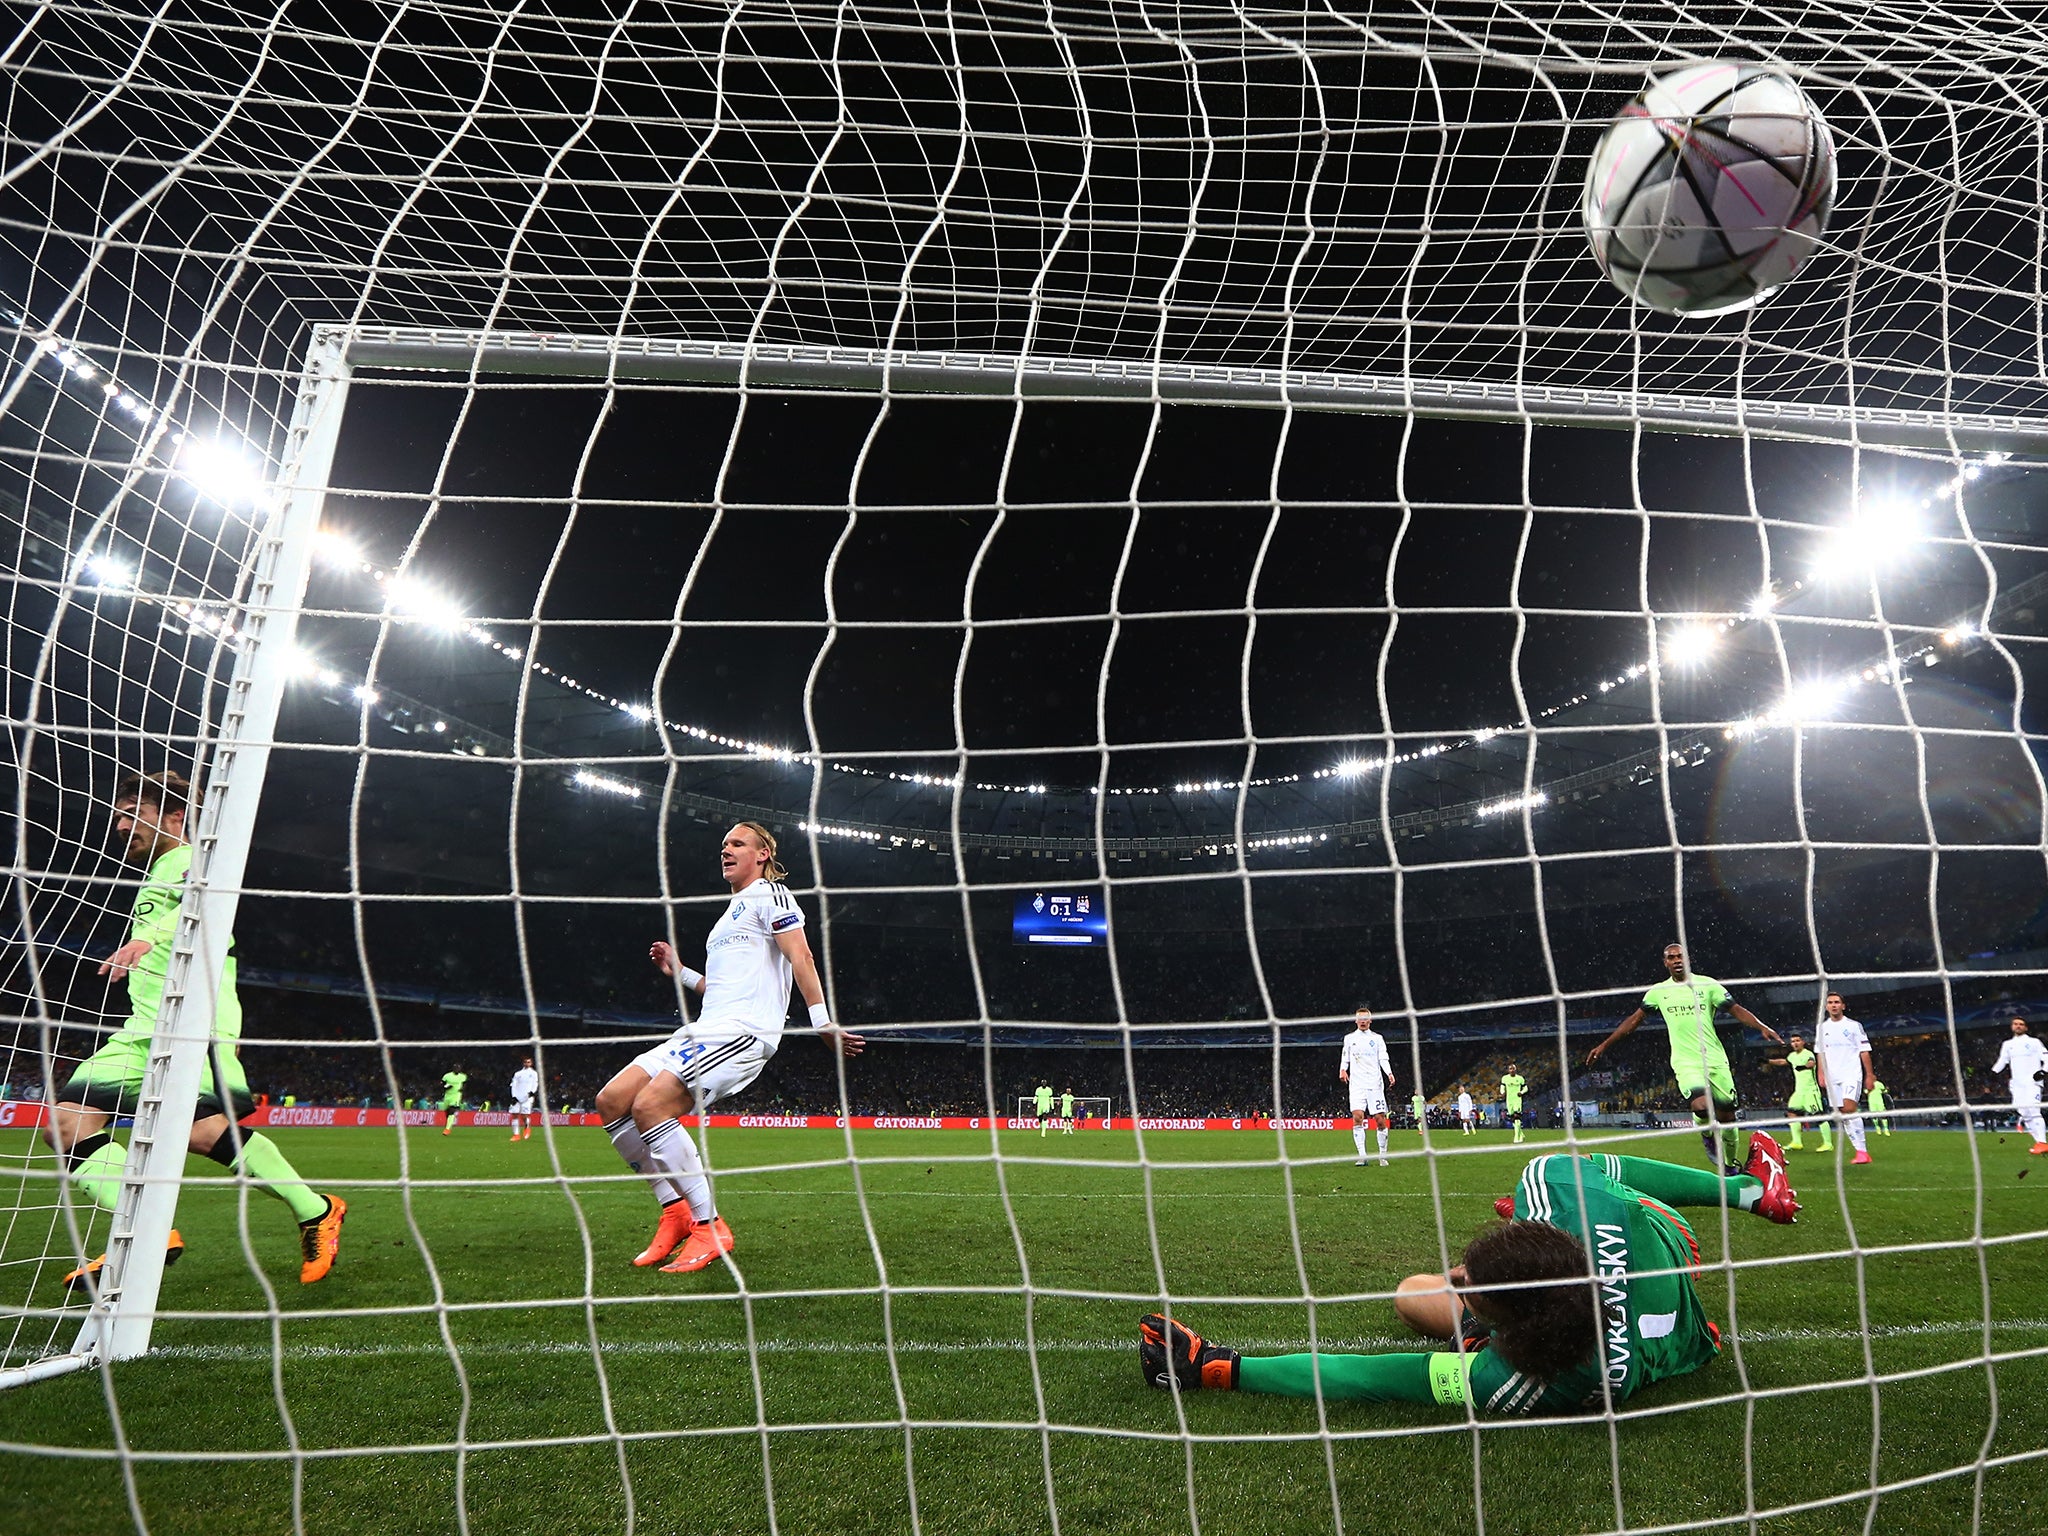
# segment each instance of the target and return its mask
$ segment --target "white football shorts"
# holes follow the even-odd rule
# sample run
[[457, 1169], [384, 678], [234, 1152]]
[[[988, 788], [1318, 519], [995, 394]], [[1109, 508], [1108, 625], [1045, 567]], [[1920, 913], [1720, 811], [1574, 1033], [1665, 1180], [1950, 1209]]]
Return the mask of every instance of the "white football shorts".
[[1836, 1109], [1845, 1098], [1852, 1098], [1860, 1104], [1864, 1097], [1863, 1073], [1860, 1052], [1841, 1055], [1830, 1054], [1824, 1058], [1825, 1085], [1823, 1097], [1829, 1109]]
[[697, 1112], [707, 1111], [714, 1102], [742, 1093], [759, 1075], [773, 1051], [760, 1036], [733, 1033], [729, 1026], [712, 1033], [698, 1033], [705, 1028], [702, 1021], [679, 1029], [665, 1044], [635, 1057], [632, 1064], [654, 1076], [667, 1071], [691, 1089]]
[[530, 1097], [514, 1100], [510, 1109], [511, 1114], [521, 1116], [531, 1116], [534, 1112], [534, 1100]]
[[1352, 1116], [1356, 1118], [1362, 1115], [1384, 1115], [1388, 1113], [1387, 1102], [1384, 1093], [1372, 1093], [1369, 1088], [1364, 1093], [1354, 1092], [1350, 1097], [1350, 1105]]

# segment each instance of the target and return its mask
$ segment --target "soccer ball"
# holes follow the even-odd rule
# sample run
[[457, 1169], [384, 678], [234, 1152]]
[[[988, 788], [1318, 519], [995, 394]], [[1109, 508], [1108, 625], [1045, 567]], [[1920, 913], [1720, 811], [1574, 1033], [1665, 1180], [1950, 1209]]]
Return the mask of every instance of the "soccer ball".
[[1788, 280], [1820, 241], [1836, 190], [1834, 148], [1826, 123], [1796, 84], [1766, 66], [1733, 60], [1695, 65], [1655, 79], [1611, 124], [1590, 159], [1583, 195], [1583, 217], [1595, 256], [1616, 288], [1648, 307], [1671, 314], [1717, 315], [1755, 304]]

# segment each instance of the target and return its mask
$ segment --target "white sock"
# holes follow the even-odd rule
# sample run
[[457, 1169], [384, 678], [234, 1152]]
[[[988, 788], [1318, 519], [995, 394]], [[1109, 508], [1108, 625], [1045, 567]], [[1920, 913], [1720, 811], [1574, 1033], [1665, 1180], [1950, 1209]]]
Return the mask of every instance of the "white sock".
[[1844, 1130], [1848, 1140], [1856, 1151], [1861, 1152], [1865, 1150], [1865, 1133], [1864, 1120], [1861, 1114], [1855, 1114], [1845, 1117]]
[[1388, 1151], [1389, 1137], [1389, 1130], [1380, 1127], [1377, 1131], [1377, 1142], [1380, 1155], [1384, 1157]]
[[2039, 1107], [2027, 1112], [2022, 1112], [2022, 1121], [2037, 1144], [2048, 1140], [2048, 1134], [2043, 1133], [2048, 1130], [2048, 1126], [2044, 1126], [2044, 1119]]
[[1365, 1125], [1361, 1122], [1355, 1120], [1353, 1133], [1355, 1146], [1359, 1157], [1363, 1158], [1366, 1154]]
[[653, 1164], [665, 1174], [684, 1199], [688, 1200], [695, 1220], [709, 1223], [716, 1215], [710, 1186], [694, 1139], [672, 1118], [648, 1129], [642, 1135]]
[[622, 1158], [634, 1172], [645, 1174], [658, 1201], [665, 1206], [681, 1197], [680, 1190], [652, 1164], [649, 1148], [629, 1114], [606, 1124], [608, 1134]]

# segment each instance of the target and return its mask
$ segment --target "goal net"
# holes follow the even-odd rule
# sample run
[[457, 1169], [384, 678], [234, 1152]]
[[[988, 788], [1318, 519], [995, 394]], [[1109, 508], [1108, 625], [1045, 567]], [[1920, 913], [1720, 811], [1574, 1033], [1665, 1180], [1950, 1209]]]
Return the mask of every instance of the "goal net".
[[[0, 1137], [0, 1433], [16, 1454], [0, 1514], [148, 1528], [228, 1498], [262, 1529], [353, 1529], [372, 1481], [432, 1529], [513, 1529], [545, 1498], [574, 1526], [673, 1529], [717, 1507], [748, 1528], [1350, 1531], [1402, 1518], [1444, 1529], [1995, 1528], [2042, 1478], [2048, 1252], [2030, 1095], [2048, 935], [2038, 674], [2045, 598], [2040, 37], [1958, 6], [1897, 18], [1593, 10], [729, 6], [380, 14], [36, 11], [7, 52], [5, 483], [12, 842]], [[1834, 135], [1837, 199], [1818, 253], [1753, 312], [1680, 322], [1630, 305], [1601, 276], [1580, 221], [1587, 156], [1649, 74], [1714, 56], [1765, 61], [1797, 80]], [[97, 1163], [52, 1149], [67, 1084], [134, 1017], [113, 966], [148, 868], [119, 828], [124, 775], [184, 773], [192, 852], [147, 1079]], [[1519, 1354], [1511, 1282], [1480, 1302], [1501, 1337], [1427, 1338], [1412, 1279], [1457, 1266], [1500, 1201], [1577, 1233], [1576, 1346]], [[1243, 1353], [1233, 1394], [1138, 1370], [1138, 1317], [1159, 1312]], [[200, 1127], [231, 934], [247, 1102], [209, 1158]], [[1760, 1129], [1782, 1142], [1801, 1212], [1718, 1170]], [[1028, 1134], [1041, 1081], [1089, 1106], [1105, 1133], [1054, 1144]], [[1617, 1249], [1592, 1229], [1599, 1190], [1647, 1222]], [[1391, 1131], [1350, 1114], [1359, 1073], [1384, 1085]]]

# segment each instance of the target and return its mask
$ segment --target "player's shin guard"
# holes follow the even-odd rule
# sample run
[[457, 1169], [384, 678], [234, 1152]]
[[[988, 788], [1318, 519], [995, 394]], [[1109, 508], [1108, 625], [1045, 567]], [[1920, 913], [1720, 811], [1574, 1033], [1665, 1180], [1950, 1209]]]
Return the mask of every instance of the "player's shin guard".
[[710, 1223], [717, 1217], [710, 1186], [694, 1139], [673, 1118], [646, 1129], [642, 1136], [654, 1167], [664, 1174], [690, 1206], [699, 1224]]
[[606, 1123], [607, 1133], [622, 1159], [632, 1171], [645, 1175], [658, 1202], [665, 1207], [683, 1198], [679, 1189], [651, 1162], [648, 1147], [629, 1114]]

